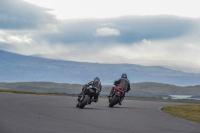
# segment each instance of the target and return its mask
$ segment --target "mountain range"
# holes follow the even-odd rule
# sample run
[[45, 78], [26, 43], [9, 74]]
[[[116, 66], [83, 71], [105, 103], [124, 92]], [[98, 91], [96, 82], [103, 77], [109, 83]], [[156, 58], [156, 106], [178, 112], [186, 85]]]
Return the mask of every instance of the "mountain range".
[[40, 58], [41, 57], [27, 56], [0, 50], [0, 82], [21, 82], [40, 81], [51, 82], [64, 83], [68, 83], [72, 84], [76, 83], [83, 84], [88, 82], [92, 80], [96, 77], [100, 77], [102, 84], [106, 84], [108, 85], [112, 84], [114, 80], [116, 80], [120, 77], [122, 73], [127, 73], [129, 79], [131, 83], [148, 82], [154, 82], [181, 86], [200, 85], [200, 74], [188, 73], [177, 71], [162, 67], [158, 66], [144, 66], [132, 64], [108, 64], [96, 63], [80, 62], [59, 60]]

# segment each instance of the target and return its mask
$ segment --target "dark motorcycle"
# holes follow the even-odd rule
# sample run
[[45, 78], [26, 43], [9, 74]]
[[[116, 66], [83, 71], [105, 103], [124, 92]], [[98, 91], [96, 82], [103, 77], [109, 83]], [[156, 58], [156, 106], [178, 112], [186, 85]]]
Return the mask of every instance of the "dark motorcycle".
[[78, 102], [76, 106], [76, 107], [81, 108], [81, 109], [85, 107], [85, 105], [90, 104], [92, 103], [90, 102], [97, 102], [97, 99], [94, 99], [94, 96], [99, 94], [100, 92], [101, 91], [97, 88], [93, 88], [87, 87], [84, 93], [81, 97], [78, 98]]
[[109, 107], [112, 107], [117, 104], [120, 103], [121, 98], [123, 97], [125, 93], [124, 89], [120, 86], [115, 84], [113, 93], [112, 94], [109, 98], [108, 96], [109, 103]]

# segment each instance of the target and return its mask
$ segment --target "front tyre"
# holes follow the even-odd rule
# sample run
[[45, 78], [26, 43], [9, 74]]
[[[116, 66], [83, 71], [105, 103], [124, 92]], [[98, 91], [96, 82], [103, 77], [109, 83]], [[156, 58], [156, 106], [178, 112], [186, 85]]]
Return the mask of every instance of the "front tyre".
[[85, 95], [84, 100], [83, 98], [82, 102], [79, 103], [79, 108], [82, 108], [80, 109], [84, 108], [84, 107], [88, 102], [90, 98], [88, 95]]
[[109, 107], [113, 107], [117, 102], [118, 98], [118, 96], [114, 95], [114, 96], [111, 101], [109, 105]]

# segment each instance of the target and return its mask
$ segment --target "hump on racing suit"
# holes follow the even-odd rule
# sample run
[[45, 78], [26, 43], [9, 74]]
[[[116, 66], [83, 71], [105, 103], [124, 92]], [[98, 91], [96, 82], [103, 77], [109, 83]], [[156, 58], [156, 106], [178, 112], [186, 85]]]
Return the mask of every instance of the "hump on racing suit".
[[120, 86], [125, 90], [123, 91], [129, 91], [130, 89], [130, 83], [128, 79], [124, 78], [120, 78], [118, 81]]
[[92, 84], [92, 88], [95, 88], [100, 90], [100, 92], [102, 87], [101, 84], [100, 79], [97, 77], [96, 77], [93, 82]]
[[120, 86], [124, 89], [124, 91], [128, 92], [130, 89], [130, 82], [127, 78], [127, 74], [125, 73], [124, 72], [121, 76], [121, 78], [117, 81]]

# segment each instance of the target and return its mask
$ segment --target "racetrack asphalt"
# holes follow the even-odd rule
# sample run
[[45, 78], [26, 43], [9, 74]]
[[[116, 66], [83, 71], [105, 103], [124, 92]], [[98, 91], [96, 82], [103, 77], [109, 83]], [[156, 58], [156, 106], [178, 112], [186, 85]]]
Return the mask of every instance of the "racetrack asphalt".
[[98, 102], [90, 105], [86, 105], [84, 109], [76, 108], [76, 102], [77, 98], [73, 97], [63, 96], [50, 96], [34, 95], [20, 94], [4, 93], [0, 93], [0, 133], [89, 133], [87, 132], [94, 133], [200, 133], [200, 124], [198, 123], [182, 119], [166, 114], [161, 111], [161, 107], [175, 105], [181, 104], [179, 103], [160, 102], [150, 101], [126, 100], [123, 101], [121, 106], [119, 105], [114, 106], [114, 108], [109, 108], [107, 99], [100, 98]]

